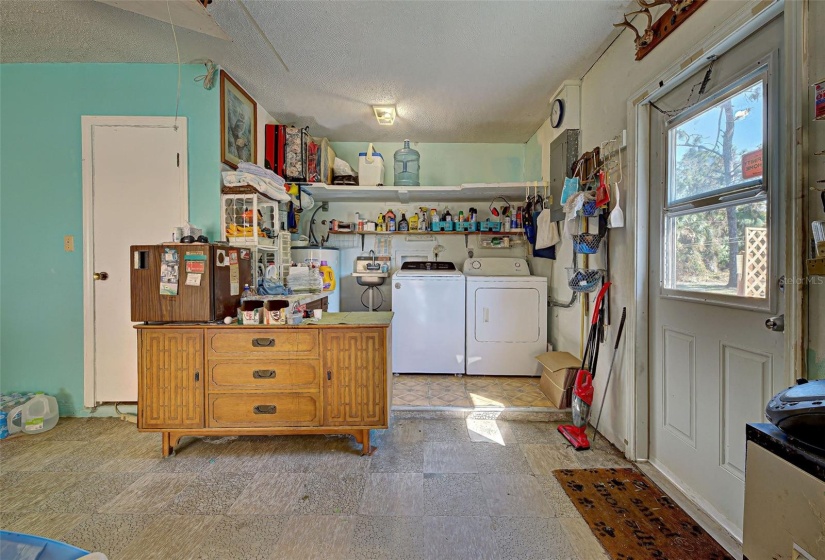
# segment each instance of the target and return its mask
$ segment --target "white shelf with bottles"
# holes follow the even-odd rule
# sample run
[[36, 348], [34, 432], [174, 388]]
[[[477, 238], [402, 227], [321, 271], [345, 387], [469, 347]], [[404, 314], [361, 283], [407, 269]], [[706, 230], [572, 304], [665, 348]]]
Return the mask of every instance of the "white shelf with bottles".
[[396, 203], [441, 202], [486, 201], [502, 195], [509, 200], [523, 200], [527, 194], [537, 188], [545, 189], [548, 185], [545, 181], [526, 182], [492, 183], [468, 183], [452, 186], [368, 186], [346, 185], [329, 185], [322, 183], [309, 183], [301, 184], [301, 188], [310, 194], [315, 201], [366, 202], [379, 202]]

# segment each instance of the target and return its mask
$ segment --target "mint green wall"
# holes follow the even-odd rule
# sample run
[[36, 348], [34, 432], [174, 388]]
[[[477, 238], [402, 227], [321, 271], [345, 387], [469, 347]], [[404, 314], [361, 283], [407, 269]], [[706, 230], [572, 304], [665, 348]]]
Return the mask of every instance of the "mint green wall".
[[[83, 329], [81, 115], [174, 116], [178, 71], [175, 65], [133, 64], [0, 64], [0, 264], [0, 389], [4, 392], [19, 390], [44, 391], [58, 397], [62, 415], [83, 414]], [[219, 88], [207, 91], [192, 79], [203, 72], [203, 65], [184, 65], [179, 114], [188, 118], [190, 220], [214, 235], [218, 232], [219, 198]], [[75, 251], [67, 254], [63, 249], [63, 235], [75, 235]], [[129, 212], [128, 207], [112, 211]]]
[[524, 180], [529, 181], [533, 181], [542, 180], [542, 151], [541, 146], [538, 141], [538, 132], [536, 132], [525, 145], [524, 172]]
[[[420, 143], [414, 146], [421, 156], [420, 184], [426, 186], [458, 185], [464, 183], [520, 182], [524, 180], [524, 166], [525, 144], [439, 143]], [[368, 142], [330, 142], [337, 156], [348, 162], [357, 172], [358, 154], [367, 150]], [[403, 146], [403, 142], [380, 142], [374, 144], [376, 150], [382, 154], [385, 162], [385, 177], [387, 185], [393, 185], [393, 157], [395, 152]]]

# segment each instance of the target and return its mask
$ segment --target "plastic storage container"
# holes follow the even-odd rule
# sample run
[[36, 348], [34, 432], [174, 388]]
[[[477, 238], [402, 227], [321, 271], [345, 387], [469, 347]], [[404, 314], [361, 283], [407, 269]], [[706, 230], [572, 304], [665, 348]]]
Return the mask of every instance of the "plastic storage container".
[[420, 186], [419, 174], [420, 166], [420, 156], [419, 152], [410, 147], [410, 140], [404, 140], [404, 146], [394, 153], [394, 186]]
[[385, 174], [384, 160], [382, 154], [375, 151], [372, 143], [370, 143], [366, 152], [359, 153], [359, 163], [358, 167], [359, 177], [359, 184], [362, 186], [375, 186], [384, 185], [384, 172]]
[[106, 556], [101, 553], [89, 553], [84, 550], [62, 542], [38, 536], [6, 531], [0, 531], [0, 558], [7, 560], [27, 560], [35, 558], [39, 560], [106, 560]]
[[59, 417], [59, 408], [55, 398], [38, 392], [10, 410], [5, 407], [8, 435], [12, 435], [21, 431], [28, 434], [35, 434], [50, 430], [57, 424]]

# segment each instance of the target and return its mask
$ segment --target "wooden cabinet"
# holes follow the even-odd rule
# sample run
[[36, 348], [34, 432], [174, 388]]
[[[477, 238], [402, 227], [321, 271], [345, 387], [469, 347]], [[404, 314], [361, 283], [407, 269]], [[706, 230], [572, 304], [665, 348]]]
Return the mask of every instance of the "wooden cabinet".
[[383, 374], [386, 370], [386, 351], [383, 331], [379, 329], [360, 329], [356, 330], [323, 331], [321, 344], [323, 357], [324, 385], [324, 396], [323, 401], [325, 425], [338, 426], [372, 424], [382, 424], [386, 422], [386, 378]]
[[204, 396], [203, 381], [204, 369], [203, 332], [198, 329], [170, 330], [139, 330], [139, 348], [138, 352], [139, 368], [138, 424], [142, 429], [163, 428], [199, 428], [204, 426]]
[[139, 325], [139, 430], [163, 432], [163, 455], [168, 455], [183, 435], [352, 434], [369, 454], [369, 429], [384, 429], [388, 426], [391, 380], [388, 364], [389, 318], [376, 325], [281, 326], [255, 327], [213, 325], [175, 326]]

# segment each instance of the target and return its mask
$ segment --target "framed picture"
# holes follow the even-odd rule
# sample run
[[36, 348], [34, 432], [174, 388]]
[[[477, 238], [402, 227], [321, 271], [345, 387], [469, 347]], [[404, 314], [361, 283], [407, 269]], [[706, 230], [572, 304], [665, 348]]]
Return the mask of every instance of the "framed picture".
[[221, 113], [221, 161], [232, 168], [237, 168], [237, 164], [242, 161], [257, 163], [257, 147], [256, 143], [257, 119], [257, 103], [222, 69], [220, 73]]

